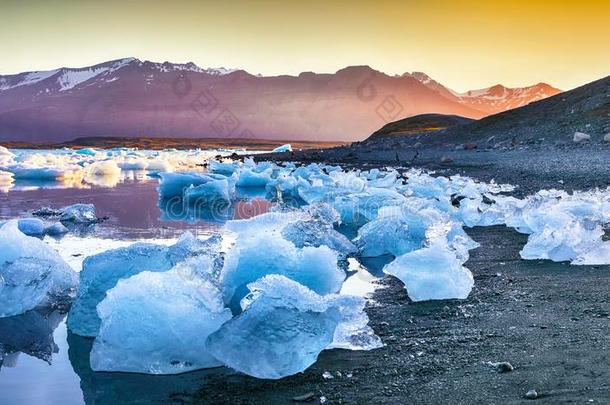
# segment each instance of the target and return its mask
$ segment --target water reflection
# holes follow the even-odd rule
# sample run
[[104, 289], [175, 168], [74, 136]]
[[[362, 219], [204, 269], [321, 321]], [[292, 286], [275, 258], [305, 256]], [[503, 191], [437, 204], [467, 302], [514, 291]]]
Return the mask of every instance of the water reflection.
[[33, 310], [22, 315], [6, 318], [0, 318], [0, 345], [2, 348], [0, 358], [4, 357], [4, 363], [0, 362], [0, 366], [16, 366], [19, 353], [24, 353], [42, 360], [50, 364], [52, 359], [53, 354], [58, 352], [58, 347], [54, 340], [53, 334], [55, 330], [67, 315], [57, 310]]
[[68, 333], [69, 358], [74, 370], [80, 379], [80, 384], [86, 404], [108, 404], [168, 402], [171, 400], [180, 402], [183, 395], [196, 392], [208, 376], [221, 373], [227, 373], [226, 369], [222, 368], [198, 371], [179, 375], [160, 376], [139, 374], [94, 372], [90, 366], [89, 357], [92, 346], [93, 340]]

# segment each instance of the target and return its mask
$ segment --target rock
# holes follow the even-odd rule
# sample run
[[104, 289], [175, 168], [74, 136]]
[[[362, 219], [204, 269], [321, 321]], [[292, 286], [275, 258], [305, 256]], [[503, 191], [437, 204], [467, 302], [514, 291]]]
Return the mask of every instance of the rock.
[[591, 139], [590, 135], [580, 132], [575, 132], [574, 135], [573, 140], [575, 143], [579, 143], [583, 142], [588, 141]]
[[610, 142], [610, 133], [609, 133], [605, 135], [603, 139], [605, 143], [606, 142]]
[[500, 363], [495, 363], [495, 366], [498, 372], [501, 373], [505, 373], [510, 372], [514, 370], [514, 367], [508, 362], [498, 362]]
[[313, 400], [314, 398], [315, 400], [315, 394], [312, 392], [308, 392], [308, 393], [298, 396], [293, 397], [292, 401], [293, 400], [295, 402], [308, 402]]
[[529, 399], [536, 399], [538, 398], [538, 394], [535, 389], [530, 389], [525, 395], [526, 398]]
[[451, 157], [447, 156], [443, 156], [441, 159], [441, 163], [444, 163], [445, 164], [453, 162], [453, 159]]
[[477, 144], [476, 143], [468, 142], [470, 143], [466, 143], [463, 145], [463, 149], [468, 150], [472, 150], [477, 148]]

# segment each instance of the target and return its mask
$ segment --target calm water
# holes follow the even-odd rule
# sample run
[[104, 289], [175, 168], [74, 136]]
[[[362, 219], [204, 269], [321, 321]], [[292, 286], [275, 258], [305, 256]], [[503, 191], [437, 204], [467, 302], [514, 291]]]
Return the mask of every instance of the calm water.
[[[180, 395], [201, 389], [210, 374], [233, 372], [224, 368], [195, 372], [176, 376], [156, 376], [120, 373], [94, 373], [89, 366], [89, 354], [93, 340], [76, 336], [67, 331], [64, 314], [57, 312], [31, 311], [21, 316], [0, 319], [0, 404], [107, 404], [165, 402], [169, 400], [180, 401]], [[159, 182], [142, 172], [126, 172], [118, 184], [101, 184], [82, 188], [82, 184], [70, 184], [50, 182], [18, 182], [7, 192], [0, 192], [0, 219], [31, 216], [32, 211], [44, 206], [49, 206], [58, 208], [78, 202], [95, 204], [98, 216], [109, 219], [93, 226], [75, 229], [61, 239], [45, 238], [47, 242], [56, 249], [69, 264], [79, 271], [85, 257], [113, 248], [125, 246], [138, 241], [169, 244], [174, 242], [186, 229], [201, 237], [221, 230], [223, 222], [229, 219], [244, 219], [266, 212], [273, 203], [265, 198], [264, 189], [238, 190], [238, 200], [230, 207], [212, 215], [206, 210], [200, 210], [185, 206], [178, 201], [160, 201], [156, 188]], [[344, 284], [342, 293], [364, 294], [372, 292], [374, 277], [353, 260], [349, 265], [356, 271]]]

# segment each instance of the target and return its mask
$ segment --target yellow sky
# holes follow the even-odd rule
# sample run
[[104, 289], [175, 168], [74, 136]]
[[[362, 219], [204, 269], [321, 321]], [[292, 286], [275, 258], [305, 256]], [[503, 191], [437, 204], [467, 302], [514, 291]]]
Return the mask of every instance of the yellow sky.
[[464, 0], [344, 1], [173, 1], [118, 1], [0, 0], [0, 74], [65, 66], [78, 67], [129, 56], [156, 61], [193, 62], [203, 67], [236, 67], [262, 74], [296, 74], [302, 71], [333, 72], [348, 65], [366, 64], [391, 74], [422, 70], [442, 83], [461, 91], [502, 83], [511, 87], [545, 81], [566, 90], [610, 74], [610, 0], [555, 1], [543, 0], [484, 1]]

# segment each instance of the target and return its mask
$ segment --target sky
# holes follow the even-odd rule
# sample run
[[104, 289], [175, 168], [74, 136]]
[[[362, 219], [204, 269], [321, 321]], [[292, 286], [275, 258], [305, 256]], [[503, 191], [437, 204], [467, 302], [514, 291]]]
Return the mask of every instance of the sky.
[[156, 61], [193, 62], [202, 67], [221, 67], [238, 68], [265, 75], [297, 74], [303, 71], [334, 72], [348, 65], [367, 65], [389, 74], [422, 71], [457, 91], [481, 88], [500, 83], [514, 87], [546, 82], [565, 90], [573, 88], [610, 74], [610, 0], [535, 0], [487, 1], [463, 0], [295, 1], [215, 1], [59, 0], [0, 0], [0, 74], [67, 67], [81, 67], [125, 57]]

